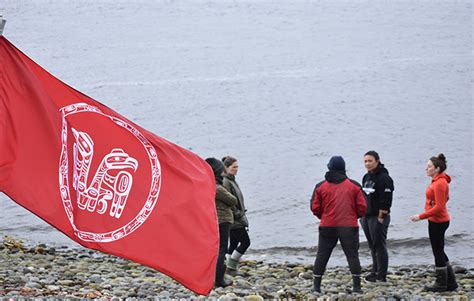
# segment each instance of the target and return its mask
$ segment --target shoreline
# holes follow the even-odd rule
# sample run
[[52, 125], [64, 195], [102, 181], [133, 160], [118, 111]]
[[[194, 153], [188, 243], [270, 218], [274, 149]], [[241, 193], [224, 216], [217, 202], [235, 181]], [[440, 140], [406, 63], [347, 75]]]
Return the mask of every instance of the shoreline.
[[[225, 300], [297, 299], [330, 300], [367, 300], [383, 298], [387, 300], [422, 300], [426, 299], [447, 300], [474, 300], [474, 270], [458, 266], [454, 266], [459, 287], [455, 292], [433, 293], [422, 292], [423, 286], [434, 282], [433, 265], [413, 265], [391, 266], [387, 284], [362, 282], [363, 294], [350, 294], [352, 284], [349, 270], [346, 266], [330, 267], [325, 273], [322, 284], [323, 294], [317, 294], [312, 291], [312, 265], [285, 263], [268, 263], [252, 260], [243, 260], [237, 274], [233, 277], [234, 285], [226, 288], [217, 288], [212, 290], [209, 296], [198, 296], [167, 276], [158, 272], [151, 268], [114, 256], [83, 248], [72, 248], [65, 246], [56, 248], [42, 244], [28, 246], [21, 241], [7, 236], [0, 242], [0, 298], [43, 298], [52, 297], [74, 299], [112, 299], [110, 300], [145, 298], [174, 299], [200, 299], [205, 298]], [[367, 273], [367, 267], [363, 266], [363, 274]]]

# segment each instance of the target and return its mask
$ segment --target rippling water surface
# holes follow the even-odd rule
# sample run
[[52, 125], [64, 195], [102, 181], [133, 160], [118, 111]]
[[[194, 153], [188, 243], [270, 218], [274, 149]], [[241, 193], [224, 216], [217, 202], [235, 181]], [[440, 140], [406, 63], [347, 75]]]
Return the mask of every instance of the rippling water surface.
[[[215, 1], [140, 1], [136, 2], [84, 1], [3, 1], [0, 6], [0, 12], [8, 21], [4, 35], [29, 56], [59, 78], [157, 134], [205, 157], [231, 154], [239, 159], [240, 169], [237, 179], [246, 197], [252, 242], [250, 256], [267, 260], [311, 262], [315, 254], [318, 220], [309, 212], [309, 201], [314, 185], [323, 179], [326, 164], [331, 155], [338, 154], [345, 157], [349, 176], [360, 181], [364, 172], [362, 156], [367, 150], [376, 149], [395, 181], [392, 222], [389, 232], [391, 259], [392, 264], [432, 262], [426, 222], [410, 223], [408, 216], [421, 212], [424, 204], [424, 191], [430, 180], [424, 174], [425, 163], [430, 156], [442, 151], [448, 158], [448, 172], [453, 178], [448, 206], [453, 219], [448, 232], [447, 251], [453, 261], [474, 267], [473, 245], [472, 111], [472, 19], [470, 2], [393, 1], [372, 3], [337, 1]], [[31, 240], [62, 244], [75, 244], [63, 235], [2, 195], [0, 199], [0, 234], [14, 235]], [[362, 260], [367, 263], [368, 255], [366, 245], [362, 244]], [[330, 260], [333, 265], [341, 263], [342, 255]]]

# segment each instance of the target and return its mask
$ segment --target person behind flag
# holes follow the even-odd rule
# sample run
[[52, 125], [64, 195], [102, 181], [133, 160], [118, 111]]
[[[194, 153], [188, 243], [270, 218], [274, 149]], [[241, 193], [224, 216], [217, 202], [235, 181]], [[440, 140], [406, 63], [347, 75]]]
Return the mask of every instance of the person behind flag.
[[232, 207], [237, 206], [237, 198], [225, 189], [223, 185], [224, 165], [222, 162], [215, 158], [207, 158], [205, 161], [210, 165], [214, 173], [216, 182], [216, 190], [215, 201], [217, 214], [219, 225], [219, 250], [216, 268], [215, 285], [217, 287], [225, 287], [233, 284], [232, 280], [225, 279], [226, 264], [225, 263], [225, 255], [227, 251], [229, 239], [229, 234], [230, 228], [233, 223]]
[[424, 219], [428, 219], [428, 231], [433, 254], [435, 259], [435, 266], [436, 278], [435, 283], [431, 286], [426, 286], [424, 290], [435, 292], [452, 291], [456, 290], [458, 286], [456, 282], [454, 271], [444, 250], [445, 240], [445, 233], [449, 226], [450, 218], [446, 205], [449, 199], [449, 184], [451, 181], [451, 177], [445, 173], [447, 166], [444, 154], [439, 154], [438, 156], [430, 158], [426, 167], [426, 175], [432, 178], [431, 183], [426, 190], [426, 194], [425, 211], [421, 214], [410, 216], [411, 221], [416, 222]]
[[366, 281], [373, 282], [386, 282], [386, 278], [389, 260], [386, 243], [387, 235], [390, 222], [390, 211], [394, 187], [393, 181], [388, 171], [380, 161], [379, 155], [376, 151], [370, 150], [364, 156], [364, 162], [367, 172], [363, 177], [363, 189], [366, 195], [368, 207], [365, 217], [360, 221], [370, 249], [373, 263], [371, 272], [365, 278]]
[[239, 261], [250, 245], [250, 239], [248, 233], [248, 220], [246, 216], [246, 210], [244, 202], [244, 198], [239, 186], [235, 180], [239, 167], [237, 159], [230, 156], [227, 156], [222, 159], [225, 169], [225, 173], [223, 182], [223, 186], [233, 195], [237, 198], [238, 202], [236, 206], [232, 207], [232, 211], [234, 219], [234, 222], [230, 230], [230, 243], [227, 252], [227, 266], [228, 270], [236, 272]]
[[334, 248], [339, 240], [348, 262], [353, 281], [353, 292], [362, 292], [360, 277], [361, 269], [358, 252], [359, 248], [359, 231], [357, 219], [364, 215], [367, 207], [366, 201], [360, 185], [347, 177], [345, 169], [345, 160], [340, 156], [333, 156], [327, 165], [329, 171], [325, 175], [325, 180], [317, 184], [312, 195], [310, 206], [312, 212], [320, 219], [318, 247], [317, 256], [315, 261], [313, 271], [314, 275], [314, 290], [320, 293], [322, 288], [320, 288], [322, 277], [325, 271], [327, 263]]

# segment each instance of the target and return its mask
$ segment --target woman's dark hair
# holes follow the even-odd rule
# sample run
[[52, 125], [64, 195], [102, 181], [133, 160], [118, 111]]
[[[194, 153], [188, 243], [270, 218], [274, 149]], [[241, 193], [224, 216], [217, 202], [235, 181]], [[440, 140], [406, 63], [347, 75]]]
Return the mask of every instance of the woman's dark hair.
[[235, 162], [237, 161], [237, 159], [233, 157], [229, 156], [226, 156], [221, 159], [221, 160], [223, 163], [225, 167], [229, 167], [230, 166]]
[[444, 154], [440, 153], [438, 156], [434, 156], [430, 158], [430, 160], [436, 168], [440, 168], [440, 173], [444, 172], [445, 171], [447, 167], [447, 163], [446, 158]]
[[380, 161], [380, 159], [379, 155], [376, 151], [372, 150], [368, 151], [367, 154], [366, 152], [364, 156], [368, 156], [366, 155], [372, 156], [374, 157], [376, 161]]

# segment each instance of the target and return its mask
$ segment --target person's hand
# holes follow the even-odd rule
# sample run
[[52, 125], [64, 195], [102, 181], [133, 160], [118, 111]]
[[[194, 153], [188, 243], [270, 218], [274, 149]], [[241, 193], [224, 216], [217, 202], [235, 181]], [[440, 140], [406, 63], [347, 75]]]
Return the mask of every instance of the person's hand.
[[388, 213], [388, 210], [384, 210], [380, 209], [378, 215], [378, 222], [381, 224], [383, 224], [385, 217]]
[[410, 220], [413, 222], [421, 221], [420, 220], [420, 216], [418, 215], [412, 215], [414, 216], [410, 216]]

